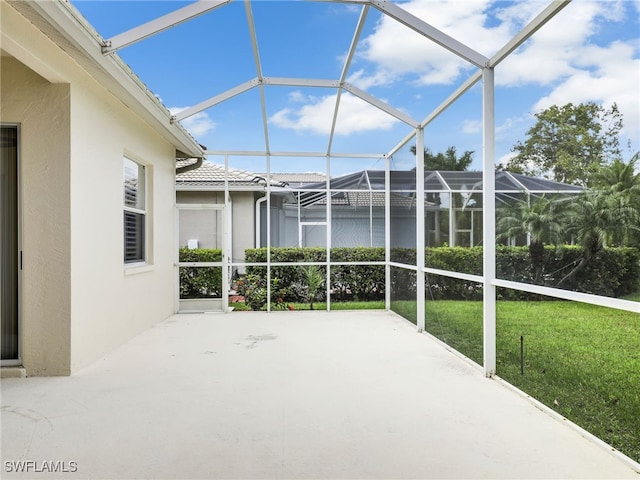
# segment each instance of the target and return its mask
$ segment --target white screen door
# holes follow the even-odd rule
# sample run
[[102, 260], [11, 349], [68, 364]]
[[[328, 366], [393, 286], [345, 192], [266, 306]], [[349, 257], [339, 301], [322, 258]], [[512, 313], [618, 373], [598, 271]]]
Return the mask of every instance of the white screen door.
[[228, 260], [226, 236], [225, 210], [223, 205], [183, 205], [177, 205], [177, 244], [178, 248], [176, 264], [177, 278], [178, 309], [179, 313], [226, 311], [228, 307]]

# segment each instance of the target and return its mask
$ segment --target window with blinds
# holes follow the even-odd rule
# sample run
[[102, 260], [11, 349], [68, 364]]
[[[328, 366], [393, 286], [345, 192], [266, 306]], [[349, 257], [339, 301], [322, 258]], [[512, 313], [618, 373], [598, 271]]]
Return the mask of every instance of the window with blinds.
[[146, 214], [145, 187], [145, 167], [124, 156], [124, 263], [136, 263], [145, 261], [145, 236]]

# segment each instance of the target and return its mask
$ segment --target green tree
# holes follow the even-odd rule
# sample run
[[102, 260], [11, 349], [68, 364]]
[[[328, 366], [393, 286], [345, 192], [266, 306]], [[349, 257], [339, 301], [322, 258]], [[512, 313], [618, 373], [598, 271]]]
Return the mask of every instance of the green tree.
[[557, 286], [561, 287], [587, 266], [596, 255], [604, 248], [617, 242], [617, 240], [628, 238], [630, 232], [640, 232], [640, 209], [633, 205], [629, 205], [620, 194], [613, 194], [604, 190], [588, 190], [582, 194], [565, 210], [567, 231], [582, 248], [582, 258], [569, 273], [558, 282]]
[[[426, 170], [457, 171], [465, 171], [472, 165], [474, 151], [465, 151], [461, 156], [457, 156], [456, 147], [450, 146], [445, 153], [440, 152], [434, 155], [429, 148], [424, 148], [424, 165]], [[412, 146], [410, 150], [412, 154], [416, 155], [416, 146]]]
[[632, 221], [634, 212], [640, 212], [640, 171], [636, 171], [636, 166], [640, 159], [640, 154], [636, 153], [627, 163], [617, 158], [609, 165], [602, 168], [594, 177], [593, 181], [594, 189], [610, 197], [610, 202], [615, 203], [617, 208], [631, 216], [631, 222], [628, 218], [616, 224], [612, 230], [611, 243], [623, 246], [640, 246], [639, 226]]
[[325, 276], [322, 270], [317, 265], [308, 265], [306, 266], [300, 267], [303, 273], [303, 277], [307, 287], [307, 295], [310, 305], [310, 310], [313, 310], [313, 303], [318, 297], [320, 288], [322, 287], [325, 281]]
[[498, 239], [504, 240], [522, 235], [529, 235], [529, 252], [533, 273], [533, 281], [537, 284], [543, 284], [544, 247], [545, 243], [560, 245], [563, 238], [562, 207], [564, 202], [560, 200], [555, 200], [544, 197], [531, 198], [531, 196], [513, 203], [504, 205], [497, 212], [497, 220], [496, 227]]
[[623, 118], [615, 102], [608, 111], [602, 106], [592, 102], [575, 105], [571, 103], [561, 106], [554, 105], [536, 114], [537, 123], [527, 131], [527, 139], [523, 142], [519, 142], [511, 149], [518, 154], [507, 162], [505, 169], [509, 171], [546, 178], [560, 182], [590, 187], [591, 180], [601, 167], [620, 157], [619, 133], [623, 125]]

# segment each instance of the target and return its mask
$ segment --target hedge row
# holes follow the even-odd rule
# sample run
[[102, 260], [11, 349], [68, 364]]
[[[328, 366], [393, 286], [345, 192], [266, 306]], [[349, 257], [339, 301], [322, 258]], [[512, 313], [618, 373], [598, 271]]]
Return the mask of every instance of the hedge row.
[[[620, 297], [640, 290], [640, 250], [628, 247], [620, 248], [607, 248], [597, 254], [585, 268], [564, 285], [565, 289], [611, 297]], [[541, 276], [535, 280], [528, 247], [496, 246], [497, 277], [523, 283], [555, 286], [581, 259], [581, 248], [575, 246], [545, 247]], [[331, 267], [331, 282], [332, 300], [384, 300], [384, 266], [362, 266], [340, 265]], [[426, 267], [482, 275], [482, 247], [438, 247], [426, 249]], [[478, 300], [482, 298], [482, 284], [436, 275], [427, 275], [427, 298], [442, 299], [461, 299]], [[271, 262], [322, 262], [326, 260], [326, 250], [321, 248], [271, 248]], [[384, 248], [358, 248], [332, 248], [331, 252], [331, 262], [384, 261]], [[415, 298], [415, 273], [407, 269], [393, 268], [391, 283], [393, 299]], [[272, 266], [272, 276], [281, 280], [280, 285], [300, 284], [302, 280], [300, 267], [292, 266]], [[390, 254], [392, 261], [412, 265], [416, 263], [416, 249], [394, 248]], [[498, 289], [499, 298], [509, 300], [535, 299], [539, 296], [513, 290]], [[263, 248], [246, 250], [245, 257], [247, 262], [266, 262], [268, 252]], [[248, 267], [248, 272], [261, 276], [266, 274], [266, 267]], [[289, 301], [300, 301], [292, 291]]]
[[[608, 248], [602, 251], [563, 288], [610, 297], [620, 297], [640, 290], [640, 249], [628, 248]], [[528, 247], [496, 246], [497, 278], [526, 283], [554, 286], [581, 260], [581, 248], [572, 246], [545, 247], [541, 269], [542, 275], [535, 281]], [[281, 302], [305, 302], [305, 287], [304, 271], [297, 262], [326, 262], [326, 248], [271, 248], [271, 262], [292, 263], [293, 265], [271, 267], [272, 293]], [[358, 301], [381, 300], [385, 298], [385, 270], [383, 265], [336, 265], [331, 267], [330, 288], [333, 301]], [[482, 247], [439, 247], [426, 249], [426, 266], [433, 268], [482, 275]], [[221, 295], [221, 268], [182, 267], [180, 271], [181, 298]], [[427, 298], [480, 300], [482, 296], [482, 285], [474, 282], [427, 274], [426, 289]], [[332, 262], [360, 262], [385, 261], [385, 248], [356, 247], [352, 248], [333, 248], [330, 253]], [[399, 268], [392, 268], [391, 295], [394, 300], [415, 298], [416, 284], [416, 272]], [[261, 296], [254, 303], [266, 302], [266, 266], [248, 266], [246, 272], [252, 286], [247, 293]], [[191, 249], [180, 249], [180, 262], [221, 261], [221, 250]], [[391, 251], [391, 261], [415, 266], [416, 249], [396, 248]], [[244, 258], [247, 263], [267, 262], [267, 249], [246, 249]], [[498, 289], [500, 299], [515, 300], [540, 298], [535, 295], [513, 290]], [[245, 280], [245, 287], [251, 287]]]
[[[359, 301], [367, 301], [384, 299], [385, 274], [383, 265], [366, 266], [343, 265], [330, 267], [332, 299], [336, 301], [354, 300]], [[286, 288], [291, 287], [284, 295], [284, 301], [297, 302], [304, 301], [297, 291], [303, 288], [305, 283], [303, 269], [296, 265], [290, 266], [271, 266], [271, 272], [272, 278], [278, 278], [280, 286]], [[326, 262], [326, 249], [320, 248], [271, 248], [271, 262], [295, 263], [300, 262]], [[384, 261], [384, 248], [374, 248], [357, 247], [353, 248], [331, 248], [331, 262], [357, 262]], [[259, 249], [246, 249], [245, 254], [245, 262], [250, 263], [267, 262], [267, 251], [265, 247]], [[255, 267], [247, 267], [247, 273], [262, 277], [266, 275], [266, 267]]]
[[[219, 267], [180, 267], [179, 275], [180, 283], [180, 298], [218, 298], [222, 296], [222, 269]], [[219, 249], [189, 249], [185, 247], [179, 250], [179, 262], [220, 262], [222, 259], [222, 251]]]

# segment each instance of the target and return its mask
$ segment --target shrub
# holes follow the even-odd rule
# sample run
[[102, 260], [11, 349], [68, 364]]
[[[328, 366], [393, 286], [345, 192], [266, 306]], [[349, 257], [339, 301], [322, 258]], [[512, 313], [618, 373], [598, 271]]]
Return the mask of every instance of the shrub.
[[[384, 299], [385, 275], [384, 265], [340, 265], [331, 267], [330, 277], [332, 298], [337, 301], [367, 301]], [[271, 262], [293, 263], [291, 265], [271, 267], [271, 276], [279, 279], [281, 285], [289, 286], [284, 297], [285, 301], [304, 303], [306, 299], [306, 283], [303, 270], [295, 262], [326, 262], [326, 249], [320, 248], [297, 248], [271, 248]], [[349, 248], [336, 248], [331, 249], [331, 259], [335, 262], [357, 262], [384, 261], [384, 248], [367, 248], [363, 247]], [[245, 259], [247, 263], [267, 262], [267, 248], [245, 250]], [[255, 274], [262, 277], [266, 276], [266, 267], [262, 266], [247, 267], [247, 274]]]
[[313, 304], [320, 296], [320, 288], [325, 284], [326, 273], [319, 267], [315, 265], [306, 265], [301, 267], [300, 267], [303, 273], [304, 281], [306, 285], [307, 294], [306, 295], [310, 305], [310, 309], [313, 310]]
[[[640, 287], [640, 250], [634, 248], [604, 248], [566, 287], [572, 290], [612, 297], [619, 297], [638, 291]], [[336, 265], [331, 267], [330, 286], [332, 298], [337, 301], [362, 301], [383, 300], [385, 296], [385, 269], [383, 265]], [[483, 275], [483, 247], [437, 247], [426, 249], [426, 265], [431, 268]], [[534, 273], [528, 247], [496, 246], [496, 269], [498, 278], [524, 283], [534, 284]], [[543, 253], [542, 275], [536, 283], [547, 286], [555, 286], [564, 275], [581, 257], [581, 247], [571, 246], [554, 247], [546, 246]], [[482, 283], [429, 274], [425, 280], [428, 298], [482, 300]], [[271, 267], [272, 276], [280, 282], [283, 301], [303, 303], [306, 299], [305, 282], [299, 264]], [[274, 262], [322, 262], [326, 260], [326, 250], [321, 248], [272, 248], [270, 259]], [[352, 248], [332, 248], [331, 252], [331, 262], [355, 262], [384, 261], [385, 253], [383, 248], [356, 247]], [[392, 267], [391, 293], [393, 300], [414, 299], [416, 290], [416, 275], [414, 271]], [[391, 257], [393, 262], [416, 265], [416, 250], [409, 248], [392, 248]], [[504, 300], [538, 300], [544, 298], [539, 295], [499, 288], [498, 298]], [[246, 250], [246, 262], [266, 262], [268, 252], [264, 248]], [[262, 277], [266, 276], [266, 267], [248, 267], [247, 271]]]
[[[180, 298], [201, 298], [220, 297], [222, 294], [222, 267], [179, 267], [180, 293]], [[189, 249], [185, 247], [179, 250], [179, 262], [220, 262], [222, 258], [222, 251], [218, 249]]]
[[[252, 273], [246, 275], [244, 278], [238, 281], [238, 293], [245, 297], [245, 303], [253, 310], [265, 310], [267, 302], [267, 282], [266, 277]], [[287, 289], [282, 287], [283, 284], [279, 278], [273, 277], [271, 280], [271, 309], [276, 310], [284, 310], [288, 307], [285, 299], [287, 295]]]

